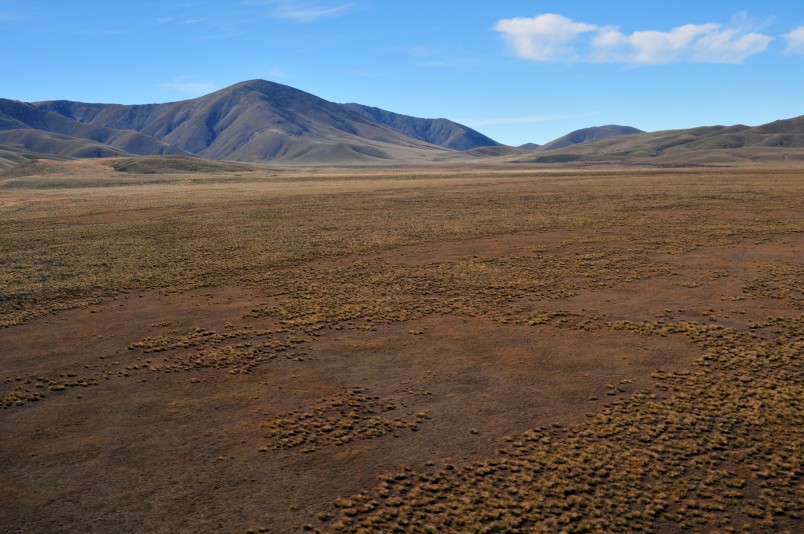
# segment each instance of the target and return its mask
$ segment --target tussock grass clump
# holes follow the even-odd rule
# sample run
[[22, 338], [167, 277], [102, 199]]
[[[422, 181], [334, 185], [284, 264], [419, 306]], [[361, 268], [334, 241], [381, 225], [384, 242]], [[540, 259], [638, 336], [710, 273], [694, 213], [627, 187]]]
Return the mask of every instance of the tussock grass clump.
[[745, 293], [752, 296], [761, 296], [776, 299], [787, 299], [793, 307], [799, 310], [804, 308], [804, 265], [798, 264], [776, 263], [763, 265], [759, 267], [760, 274], [752, 283], [743, 288]]
[[484, 260], [472, 258], [414, 266], [391, 265], [378, 261], [361, 261], [342, 267], [270, 272], [259, 281], [267, 287], [282, 287], [289, 298], [277, 304], [254, 309], [249, 315], [253, 317], [268, 316], [279, 318], [283, 326], [310, 331], [358, 319], [366, 319], [375, 325], [418, 319], [434, 313], [487, 317], [502, 322], [537, 324], [544, 318], [531, 316], [521, 300], [556, 300], [577, 294], [579, 290], [615, 287], [635, 280], [670, 274], [673, 270], [658, 262], [620, 251], [576, 254], [545, 254], [530, 256], [506, 256]]
[[269, 440], [267, 445], [261, 448], [260, 451], [300, 448], [302, 452], [312, 452], [324, 446], [340, 446], [355, 440], [362, 440], [375, 438], [391, 433], [402, 431], [417, 431], [421, 423], [429, 418], [429, 414], [422, 412], [418, 413], [412, 418], [405, 419], [401, 417], [391, 419], [386, 415], [393, 413], [397, 408], [396, 403], [370, 395], [362, 388], [355, 388], [350, 391], [321, 400], [305, 411], [289, 413], [270, 422], [265, 437]]
[[27, 403], [39, 401], [55, 393], [66, 392], [73, 389], [99, 385], [98, 378], [79, 375], [75, 372], [68, 371], [51, 375], [47, 377], [39, 376], [16, 376], [12, 378], [7, 378], [2, 386], [4, 391], [0, 392], [0, 408], [20, 407]]
[[513, 438], [498, 458], [460, 468], [445, 468], [433, 474], [411, 474], [402, 479], [387, 475], [373, 492], [365, 492], [339, 504], [340, 514], [328, 528], [348, 532], [374, 531], [569, 532], [649, 532], [678, 529], [776, 531], [799, 521], [804, 498], [799, 489], [804, 455], [804, 429], [802, 356], [804, 352], [804, 320], [801, 316], [773, 319], [772, 324], [781, 333], [764, 336], [698, 323], [616, 323], [607, 327], [634, 330], [646, 335], [685, 335], [707, 352], [695, 370], [655, 373], [657, 379], [678, 389], [676, 393], [660, 401], [648, 390], [609, 407], [587, 422], [568, 428], [539, 427]]
[[[227, 369], [231, 373], [246, 373], [261, 363], [272, 360], [282, 355], [287, 358], [301, 358], [304, 353], [296, 348], [305, 340], [292, 335], [286, 329], [274, 330], [232, 329], [220, 333], [202, 328], [196, 327], [181, 335], [166, 335], [149, 337], [129, 345], [129, 350], [141, 349], [144, 354], [166, 352], [170, 354], [163, 359], [163, 363], [147, 365], [150, 371], [176, 371], [209, 368]], [[240, 339], [240, 343], [231, 341]]]

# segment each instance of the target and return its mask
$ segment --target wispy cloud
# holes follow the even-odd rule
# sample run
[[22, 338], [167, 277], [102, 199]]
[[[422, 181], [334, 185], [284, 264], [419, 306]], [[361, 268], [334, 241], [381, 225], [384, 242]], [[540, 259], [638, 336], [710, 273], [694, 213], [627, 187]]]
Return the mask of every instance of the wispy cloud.
[[102, 37], [108, 37], [126, 34], [130, 32], [125, 29], [99, 29], [91, 29], [72, 32], [67, 35], [79, 36]]
[[195, 95], [203, 95], [214, 91], [219, 88], [216, 84], [207, 82], [196, 81], [194, 77], [190, 76], [180, 76], [169, 82], [161, 83], [160, 86], [161, 87], [179, 92]]
[[35, 18], [34, 14], [39, 11], [30, 1], [18, 0], [0, 0], [0, 23], [15, 22]]
[[365, 68], [353, 68], [351, 69], [346, 69], [341, 71], [343, 75], [351, 76], [359, 78], [376, 78], [382, 75], [381, 72], [375, 69]]
[[246, 5], [261, 5], [270, 6], [269, 15], [274, 18], [284, 19], [299, 22], [310, 22], [343, 16], [352, 10], [355, 4], [351, 3], [340, 3], [334, 4], [330, 2], [290, 0], [245, 0]]
[[155, 19], [156, 24], [161, 26], [170, 25], [185, 26], [189, 28], [193, 28], [198, 34], [186, 38], [190, 41], [205, 41], [223, 37], [227, 38], [238, 37], [245, 33], [237, 29], [228, 22], [222, 17], [210, 16], [199, 16], [195, 13], [185, 13], [177, 16], [164, 16]]
[[747, 58], [765, 51], [773, 37], [750, 30], [761, 25], [745, 13], [739, 13], [728, 26], [719, 23], [691, 24], [682, 25], [668, 31], [646, 30], [623, 34], [617, 26], [601, 26], [575, 21], [556, 14], [544, 14], [531, 18], [501, 19], [493, 29], [502, 33], [512, 51], [519, 57], [538, 62], [590, 62], [640, 64], [644, 65], [686, 62], [719, 63], [743, 63]]
[[10, 22], [14, 21], [23, 20], [27, 18], [26, 16], [18, 12], [7, 10], [0, 10], [0, 22]]
[[804, 25], [782, 36], [787, 43], [784, 53], [788, 54], [799, 54], [804, 55]]
[[422, 58], [437, 54], [437, 50], [430, 46], [420, 45], [398, 45], [385, 48], [392, 52], [398, 52], [409, 56]]
[[270, 70], [269, 70], [267, 74], [268, 74], [269, 78], [288, 78], [291, 76], [290, 75], [280, 69], [275, 68]]
[[475, 127], [497, 125], [521, 124], [545, 122], [560, 121], [586, 117], [597, 115], [599, 113], [593, 112], [586, 113], [557, 115], [537, 115], [517, 117], [504, 117], [480, 119], [461, 119], [457, 121], [468, 126]]
[[482, 63], [481, 59], [477, 57], [464, 56], [462, 57], [448, 57], [441, 59], [436, 59], [425, 61], [419, 64], [419, 66], [429, 68], [446, 68], [461, 67], [476, 66]]
[[428, 68], [447, 68], [454, 67], [475, 66], [483, 63], [485, 58], [458, 48], [445, 46], [407, 45], [395, 45], [397, 46], [387, 47], [386, 50], [403, 54], [409, 56], [418, 60], [417, 66]]

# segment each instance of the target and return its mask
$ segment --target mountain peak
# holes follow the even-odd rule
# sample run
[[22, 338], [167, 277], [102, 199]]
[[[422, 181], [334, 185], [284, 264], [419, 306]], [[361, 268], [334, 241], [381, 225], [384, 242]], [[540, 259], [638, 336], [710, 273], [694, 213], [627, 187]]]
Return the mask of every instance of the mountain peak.
[[254, 79], [237, 83], [217, 91], [217, 93], [223, 93], [232, 92], [240, 90], [250, 90], [262, 93], [270, 93], [274, 91], [283, 89], [304, 92], [289, 86], [262, 79]]
[[[289, 86], [261, 79], [241, 82], [195, 99], [161, 104], [135, 105], [90, 104], [62, 101], [37, 103], [33, 109], [85, 127], [90, 126], [114, 130], [128, 130], [175, 149], [179, 154], [190, 154], [210, 159], [222, 159], [248, 162], [279, 161], [310, 164], [405, 160], [440, 157], [445, 149], [363, 116], [345, 107]], [[7, 128], [18, 124], [9, 119]]]

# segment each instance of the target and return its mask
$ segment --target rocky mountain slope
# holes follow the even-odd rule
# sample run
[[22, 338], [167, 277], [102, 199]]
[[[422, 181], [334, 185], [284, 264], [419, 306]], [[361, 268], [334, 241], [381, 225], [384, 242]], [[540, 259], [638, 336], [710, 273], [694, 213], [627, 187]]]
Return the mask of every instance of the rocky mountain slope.
[[429, 143], [456, 150], [467, 150], [490, 146], [502, 146], [498, 142], [464, 125], [443, 118], [433, 119], [424, 119], [395, 113], [378, 108], [349, 103], [343, 106], [369, 119], [402, 131], [409, 135]]
[[397, 130], [368, 119], [344, 107], [291, 87], [262, 80], [243, 82], [197, 99], [163, 104], [137, 105], [94, 104], [66, 101], [38, 102], [34, 106], [83, 124], [112, 129], [132, 129], [191, 154], [210, 159], [223, 159], [248, 162], [273, 161], [304, 163], [337, 163], [372, 160], [390, 160], [420, 158], [439, 153], [445, 149], [411, 137]]

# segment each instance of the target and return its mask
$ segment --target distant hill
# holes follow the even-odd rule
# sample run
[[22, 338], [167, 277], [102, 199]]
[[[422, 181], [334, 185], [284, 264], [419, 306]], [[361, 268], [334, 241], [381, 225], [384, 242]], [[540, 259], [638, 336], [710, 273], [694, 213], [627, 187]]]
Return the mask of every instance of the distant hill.
[[526, 143], [524, 144], [519, 146], [518, 148], [523, 150], [530, 151], [534, 151], [540, 148], [542, 146], [541, 145], [534, 143]]
[[688, 129], [653, 132], [610, 137], [586, 143], [566, 146], [551, 150], [540, 150], [533, 155], [517, 159], [518, 162], [551, 163], [573, 162], [675, 165], [729, 164], [768, 161], [804, 161], [804, 115], [754, 127], [744, 125], [699, 127]]
[[469, 156], [477, 158], [485, 158], [502, 156], [519, 155], [527, 153], [527, 151], [513, 147], [501, 145], [497, 146], [480, 147], [464, 151], [459, 156]]
[[592, 127], [576, 130], [556, 139], [538, 147], [538, 150], [543, 151], [552, 150], [574, 145], [595, 141], [610, 137], [635, 134], [644, 132], [636, 128], [628, 126], [612, 125]]
[[444, 149], [372, 120], [350, 109], [288, 86], [262, 80], [244, 82], [196, 99], [164, 104], [137, 105], [93, 104], [65, 101], [37, 102], [35, 106], [81, 123], [103, 128], [135, 130], [186, 152], [210, 159], [223, 159], [248, 162], [277, 161], [313, 164], [418, 159], [439, 153]]
[[378, 108], [353, 103], [349, 103], [342, 106], [372, 120], [399, 130], [409, 135], [432, 144], [456, 150], [466, 150], [489, 146], [501, 146], [498, 142], [464, 125], [443, 118], [433, 119], [423, 119], [395, 113]]

